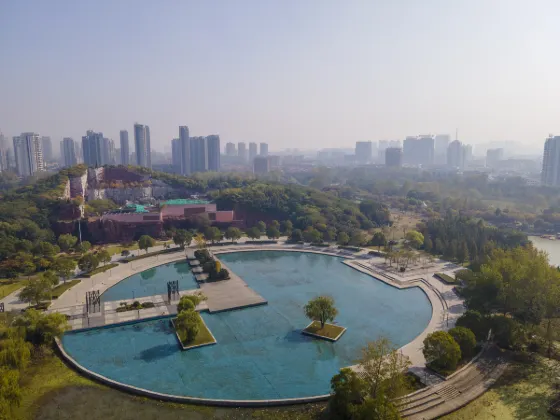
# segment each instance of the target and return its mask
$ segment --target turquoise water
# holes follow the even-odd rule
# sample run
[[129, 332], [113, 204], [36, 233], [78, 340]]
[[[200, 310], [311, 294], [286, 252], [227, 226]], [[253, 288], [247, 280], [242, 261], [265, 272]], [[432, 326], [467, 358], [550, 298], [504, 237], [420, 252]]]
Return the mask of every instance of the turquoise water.
[[123, 280], [105, 291], [101, 296], [102, 302], [136, 298], [161, 294], [167, 294], [167, 282], [173, 280], [179, 280], [179, 290], [197, 289], [198, 287], [186, 260], [162, 265], [131, 276]]
[[[269, 301], [268, 305], [215, 314], [203, 313], [203, 317], [219, 344], [185, 352], [180, 350], [168, 318], [129, 325], [65, 334], [63, 344], [69, 354], [85, 367], [117, 381], [163, 393], [220, 399], [268, 399], [291, 398], [327, 394], [330, 389], [330, 379], [340, 368], [353, 364], [365, 343], [382, 335], [387, 336], [399, 347], [409, 342], [425, 329], [431, 317], [432, 308], [427, 298], [419, 288], [399, 290], [342, 264], [340, 258], [315, 254], [277, 251], [257, 251], [226, 254], [219, 256], [233, 272], [239, 275], [254, 289]], [[320, 294], [328, 294], [334, 297], [339, 313], [336, 321], [348, 329], [336, 344], [305, 336], [300, 332], [309, 322], [303, 314], [303, 307], [308, 300]]]

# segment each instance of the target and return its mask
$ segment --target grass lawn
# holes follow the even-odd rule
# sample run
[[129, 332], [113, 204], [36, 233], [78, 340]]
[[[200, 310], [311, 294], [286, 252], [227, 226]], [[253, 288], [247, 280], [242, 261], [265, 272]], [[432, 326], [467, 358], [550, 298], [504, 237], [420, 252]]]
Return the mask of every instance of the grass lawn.
[[344, 327], [326, 323], [322, 329], [319, 321], [313, 321], [313, 323], [301, 332], [306, 332], [312, 334], [319, 335], [326, 338], [335, 339], [344, 331]]
[[109, 253], [111, 255], [118, 254], [120, 255], [123, 250], [137, 250], [138, 248], [138, 243], [136, 242], [131, 245], [132, 246], [114, 245], [110, 245], [105, 248]]
[[76, 279], [71, 281], [66, 281], [65, 283], [61, 283], [54, 288], [53, 287], [52, 293], [52, 297], [53, 299], [57, 299], [63, 293], [75, 285], [79, 283], [82, 280]]
[[23, 287], [27, 284], [27, 279], [0, 279], [0, 298], [3, 298], [19, 289]]
[[326, 404], [311, 404], [282, 408], [258, 409], [217, 408], [170, 403], [166, 403], [127, 394], [96, 383], [80, 375], [68, 367], [56, 356], [48, 355], [42, 361], [31, 366], [22, 376], [22, 404], [15, 412], [14, 420], [50, 420], [73, 419], [104, 420], [173, 420], [177, 419], [200, 420], [243, 420], [247, 419], [268, 420], [318, 420]]
[[435, 273], [434, 276], [442, 281], [447, 284], [456, 284], [458, 283], [455, 278], [446, 274], [442, 273]]
[[129, 262], [154, 256], [167, 253], [180, 251], [182, 249], [179, 247], [173, 247], [171, 248], [153, 252], [145, 253], [135, 256], [131, 256], [126, 258], [126, 261]]
[[118, 264], [116, 263], [110, 263], [112, 264], [107, 264], [103, 266], [97, 268], [89, 272], [82, 274], [82, 276], [88, 278], [100, 273], [107, 271], [118, 266]]
[[512, 363], [501, 377], [491, 389], [480, 397], [463, 408], [442, 418], [446, 420], [466, 420], [475, 419], [479, 420], [494, 419], [504, 420], [525, 419], [555, 419], [546, 411], [555, 393], [551, 385], [560, 372], [560, 363], [539, 357], [537, 364], [531, 365], [516, 363]]
[[202, 320], [198, 334], [192, 342], [186, 342], [186, 335], [182, 334], [181, 332], [177, 332], [182, 343], [184, 347], [197, 346], [206, 344], [210, 344], [215, 342], [215, 340], [211, 334], [205, 323]]

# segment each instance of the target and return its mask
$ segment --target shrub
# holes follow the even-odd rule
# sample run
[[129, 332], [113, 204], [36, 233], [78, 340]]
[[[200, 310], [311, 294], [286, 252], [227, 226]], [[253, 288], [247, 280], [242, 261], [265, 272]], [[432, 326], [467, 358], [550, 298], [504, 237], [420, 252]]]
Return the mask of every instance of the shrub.
[[450, 329], [449, 333], [457, 343], [461, 349], [461, 353], [463, 358], [471, 358], [474, 354], [476, 346], [476, 339], [474, 333], [469, 329], [461, 326]]
[[498, 315], [491, 317], [491, 325], [495, 340], [498, 346], [508, 349], [519, 349], [524, 343], [523, 331], [521, 325], [513, 319], [502, 315]]
[[194, 310], [196, 305], [194, 303], [189, 297], [188, 294], [187, 296], [183, 296], [181, 297], [178, 305], [177, 306], [177, 312], [179, 313], [186, 310]]
[[462, 316], [457, 319], [456, 326], [459, 327], [464, 327], [471, 330], [474, 334], [477, 340], [480, 341], [486, 340], [489, 328], [488, 321], [480, 312], [472, 310], [467, 310]]
[[423, 353], [429, 367], [439, 371], [446, 372], [455, 370], [458, 362], [461, 358], [461, 351], [459, 346], [450, 334], [444, 331], [437, 331], [430, 334], [424, 339], [423, 345], [424, 343]]

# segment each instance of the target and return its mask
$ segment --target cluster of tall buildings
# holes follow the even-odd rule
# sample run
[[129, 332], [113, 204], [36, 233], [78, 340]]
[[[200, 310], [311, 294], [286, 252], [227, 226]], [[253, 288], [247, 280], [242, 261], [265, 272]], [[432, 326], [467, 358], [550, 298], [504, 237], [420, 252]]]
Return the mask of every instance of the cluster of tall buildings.
[[197, 172], [214, 171], [219, 171], [221, 163], [220, 158], [220, 139], [219, 135], [214, 135], [190, 137], [189, 128], [186, 126], [179, 126], [179, 137], [172, 140], [172, 163], [176, 172], [185, 175]]
[[248, 145], [244, 142], [238, 142], [236, 147], [235, 143], [227, 142], [225, 149], [225, 155], [230, 158], [236, 158], [240, 164], [245, 164], [249, 163], [252, 167], [255, 174], [267, 174], [271, 169], [279, 166], [279, 156], [269, 156], [269, 148], [267, 143], [263, 142], [257, 145], [255, 142], [250, 142]]

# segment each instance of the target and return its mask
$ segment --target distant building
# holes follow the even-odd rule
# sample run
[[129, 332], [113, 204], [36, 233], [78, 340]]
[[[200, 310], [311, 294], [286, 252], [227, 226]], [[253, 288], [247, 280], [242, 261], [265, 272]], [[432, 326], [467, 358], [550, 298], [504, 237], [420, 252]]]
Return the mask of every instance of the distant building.
[[193, 137], [190, 139], [191, 143], [191, 171], [192, 173], [208, 171], [208, 150], [206, 137], [200, 137]]
[[106, 153], [104, 153], [104, 146], [105, 148], [103, 133], [98, 133], [88, 130], [85, 136], [82, 137], [82, 146], [83, 160], [84, 164], [95, 167], [100, 166], [107, 164], [103, 158], [106, 157]]
[[398, 140], [389, 141], [387, 140], [381, 140], [378, 142], [377, 155], [377, 162], [381, 163], [385, 163], [385, 159], [386, 155], [385, 152], [387, 148], [401, 148], [401, 142]]
[[[181, 174], [182, 163], [181, 158], [181, 148], [180, 139], [176, 138], [172, 140], [172, 161], [173, 171], [178, 174]], [[189, 161], [189, 165], [190, 167], [190, 163]]]
[[355, 147], [355, 157], [357, 162], [361, 164], [366, 164], [371, 162], [372, 157], [373, 153], [372, 142], [370, 141], [357, 141]]
[[385, 149], [385, 165], [388, 167], [400, 167], [402, 166], [403, 156], [402, 148], [392, 147], [388, 147], [390, 148]]
[[541, 179], [542, 185], [555, 186], [560, 186], [560, 136], [554, 136], [550, 135], [545, 141]]
[[246, 145], [246, 143], [242, 142], [238, 142], [238, 155], [242, 160], [246, 162], [248, 157]]
[[221, 151], [220, 143], [220, 139], [219, 135], [210, 135], [206, 137], [208, 158], [207, 156], [208, 166], [208, 170], [216, 172], [220, 170], [220, 155], [221, 157], [220, 149]]
[[77, 157], [75, 143], [72, 138], [63, 138], [61, 145], [61, 152], [63, 160], [64, 167], [69, 167], [73, 166], [77, 164]]
[[34, 175], [36, 173], [44, 170], [44, 165], [42, 151], [42, 143], [38, 134], [34, 133], [22, 133], [21, 135], [13, 138], [13, 144], [15, 156], [16, 169], [18, 174], [23, 177]]
[[121, 130], [120, 133], [120, 163], [123, 165], [128, 166], [130, 163], [130, 155], [129, 142], [128, 131], [126, 130]]
[[435, 141], [434, 136], [428, 135], [421, 135], [416, 137], [407, 137], [403, 143], [403, 163], [410, 165], [432, 165], [434, 162], [434, 155]]
[[439, 164], [445, 164], [447, 159], [447, 149], [451, 140], [451, 136], [447, 134], [439, 134], [435, 136], [434, 159], [434, 163]]
[[134, 126], [134, 137], [135, 145], [136, 161], [136, 165], [144, 167], [151, 168], [151, 154], [150, 131], [149, 126], [136, 123]]
[[268, 156], [268, 144], [263, 142], [261, 142], [260, 145], [260, 156]]
[[228, 156], [236, 156], [237, 154], [235, 143], [229, 142], [226, 144], [225, 153]]
[[463, 145], [463, 154], [464, 164], [465, 166], [469, 164], [469, 163], [473, 161], [473, 150], [472, 145], [470, 145], [466, 144], [468, 145]]
[[42, 136], [41, 139], [42, 146], [43, 160], [46, 167], [46, 163], [54, 161], [53, 160], [53, 152], [51, 138], [48, 136]]
[[102, 148], [103, 161], [105, 165], [114, 165], [117, 163], [116, 158], [116, 151], [113, 139], [103, 138], [103, 150]]
[[494, 168], [499, 165], [499, 162], [503, 160], [504, 153], [504, 149], [502, 148], [498, 148], [496, 149], [488, 149], [486, 155], [486, 167]]
[[253, 163], [254, 158], [258, 155], [257, 146], [257, 144], [253, 142], [252, 142], [250, 143], [249, 144], [249, 162]]
[[447, 166], [454, 168], [463, 169], [465, 165], [465, 161], [464, 148], [463, 144], [457, 140], [453, 140], [449, 145], [447, 151]]
[[268, 156], [269, 166], [269, 170], [272, 170], [279, 169], [281, 165], [281, 160], [280, 156], [274, 155], [270, 155]]
[[8, 161], [7, 156], [8, 146], [6, 142], [5, 138], [2, 132], [0, 130], [0, 172], [8, 169]]
[[263, 175], [269, 172], [270, 168], [269, 161], [268, 157], [262, 156], [257, 156], [254, 158], [253, 165], [253, 170], [254, 174], [259, 175]]

